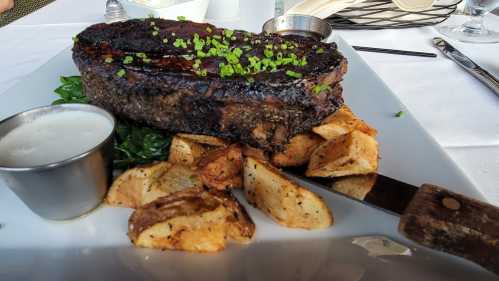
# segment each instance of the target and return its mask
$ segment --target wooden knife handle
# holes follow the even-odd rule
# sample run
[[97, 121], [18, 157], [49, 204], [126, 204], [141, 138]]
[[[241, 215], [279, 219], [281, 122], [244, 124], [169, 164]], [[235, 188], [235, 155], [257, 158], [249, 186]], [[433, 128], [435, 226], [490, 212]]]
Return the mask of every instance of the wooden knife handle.
[[408, 238], [422, 245], [458, 256], [477, 263], [486, 269], [499, 275], [499, 208], [449, 191], [440, 187], [425, 184], [416, 193], [401, 217], [399, 227], [399, 231]]

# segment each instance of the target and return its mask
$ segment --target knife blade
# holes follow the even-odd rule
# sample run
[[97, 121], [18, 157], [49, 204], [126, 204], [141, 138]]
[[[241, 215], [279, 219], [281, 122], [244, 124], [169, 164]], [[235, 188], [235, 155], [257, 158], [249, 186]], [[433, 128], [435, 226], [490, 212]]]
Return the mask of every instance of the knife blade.
[[436, 250], [445, 252], [462, 257], [478, 264], [499, 276], [499, 208], [490, 204], [479, 201], [434, 185], [427, 184], [417, 187], [380, 174], [376, 175], [374, 184], [370, 190], [365, 196], [353, 198], [347, 194], [343, 194], [333, 189], [335, 179], [329, 178], [305, 178], [299, 168], [291, 169], [287, 168], [285, 172], [290, 175], [312, 185], [363, 203], [400, 217], [399, 228], [400, 233], [419, 244]]
[[438, 49], [445, 55], [467, 71], [483, 83], [492, 90], [495, 94], [499, 96], [499, 80], [487, 71], [482, 68], [443, 39], [439, 37], [434, 37], [433, 42], [434, 46]]

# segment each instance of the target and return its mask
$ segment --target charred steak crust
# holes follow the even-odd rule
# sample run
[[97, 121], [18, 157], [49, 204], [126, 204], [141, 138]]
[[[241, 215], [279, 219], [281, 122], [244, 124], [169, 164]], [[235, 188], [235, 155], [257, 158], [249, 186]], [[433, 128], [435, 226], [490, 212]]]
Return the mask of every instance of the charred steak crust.
[[[335, 43], [318, 43], [302, 38], [286, 38], [275, 35], [254, 34], [235, 30], [227, 40], [225, 31], [208, 24], [156, 19], [145, 19], [109, 24], [97, 24], [89, 27], [77, 36], [73, 49], [73, 58], [81, 73], [85, 94], [90, 98], [92, 103], [103, 107], [120, 116], [173, 132], [182, 132], [217, 136], [237, 141], [270, 151], [280, 151], [292, 136], [309, 130], [327, 116], [335, 112], [343, 102], [340, 82], [347, 68], [346, 60], [338, 51]], [[269, 49], [274, 53], [295, 54], [298, 59], [306, 60], [306, 65], [289, 65], [269, 71], [264, 71], [226, 77], [220, 77], [220, 63], [226, 63], [226, 58], [215, 56], [203, 59], [201, 65], [196, 67], [196, 52], [191, 41], [195, 33], [201, 38], [214, 37], [229, 41], [231, 48], [240, 47], [245, 50], [239, 60], [244, 66], [250, 56], [265, 57], [264, 50]], [[291, 77], [287, 71], [303, 74], [302, 78]], [[178, 42], [185, 43], [185, 47], [179, 46]]]

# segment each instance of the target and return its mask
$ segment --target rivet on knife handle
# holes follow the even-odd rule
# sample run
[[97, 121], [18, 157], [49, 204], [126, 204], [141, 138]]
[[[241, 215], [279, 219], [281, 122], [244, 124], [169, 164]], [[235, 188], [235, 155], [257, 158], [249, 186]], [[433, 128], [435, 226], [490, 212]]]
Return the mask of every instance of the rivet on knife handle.
[[478, 201], [433, 185], [423, 185], [417, 192], [407, 207], [400, 219], [399, 230], [406, 237], [422, 245], [462, 257], [478, 264], [494, 273], [499, 275], [499, 208], [489, 204]]

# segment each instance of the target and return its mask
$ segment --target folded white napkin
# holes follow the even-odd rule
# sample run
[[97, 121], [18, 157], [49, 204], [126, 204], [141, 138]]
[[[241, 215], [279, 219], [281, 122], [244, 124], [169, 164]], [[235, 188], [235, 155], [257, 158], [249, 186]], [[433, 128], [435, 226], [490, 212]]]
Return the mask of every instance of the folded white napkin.
[[[289, 14], [303, 14], [315, 16], [321, 18], [326, 18], [346, 8], [367, 1], [365, 0], [305, 0], [298, 3], [291, 7], [286, 13]], [[392, 0], [399, 9], [412, 12], [425, 10], [433, 6], [435, 0]]]

